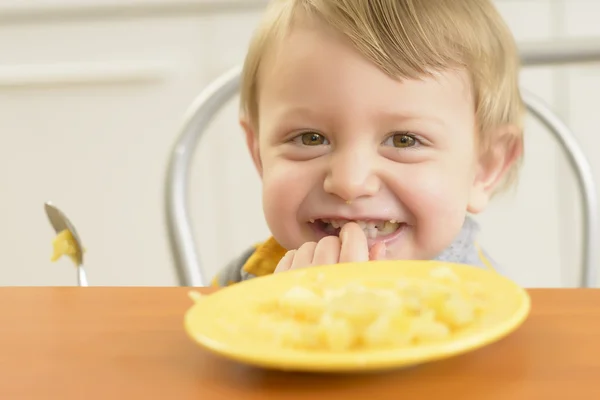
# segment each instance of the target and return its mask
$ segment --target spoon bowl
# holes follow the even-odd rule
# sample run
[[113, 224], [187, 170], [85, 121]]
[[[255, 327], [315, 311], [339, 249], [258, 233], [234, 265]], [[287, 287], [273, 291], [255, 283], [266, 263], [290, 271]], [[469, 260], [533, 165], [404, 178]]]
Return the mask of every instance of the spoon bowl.
[[78, 281], [79, 286], [88, 286], [86, 274], [83, 265], [83, 248], [81, 239], [74, 226], [64, 213], [50, 202], [46, 202], [44, 206], [47, 216], [51, 225], [57, 234], [67, 229], [72, 234], [77, 251], [75, 257]]

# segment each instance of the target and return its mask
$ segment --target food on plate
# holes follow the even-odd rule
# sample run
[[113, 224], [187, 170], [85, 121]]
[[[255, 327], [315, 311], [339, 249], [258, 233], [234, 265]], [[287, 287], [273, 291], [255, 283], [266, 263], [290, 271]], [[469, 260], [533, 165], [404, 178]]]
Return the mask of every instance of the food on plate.
[[395, 348], [429, 343], [450, 338], [475, 322], [485, 308], [485, 295], [475, 282], [463, 282], [450, 268], [443, 266], [431, 271], [429, 279], [406, 279], [382, 282], [378, 284], [349, 284], [339, 287], [329, 287], [319, 280], [296, 285], [274, 300], [260, 304], [261, 329], [283, 347], [319, 351], [349, 351], [361, 349], [374, 349]]
[[203, 296], [200, 292], [193, 290], [192, 290], [188, 292], [188, 297], [195, 303], [199, 301], [203, 298]]

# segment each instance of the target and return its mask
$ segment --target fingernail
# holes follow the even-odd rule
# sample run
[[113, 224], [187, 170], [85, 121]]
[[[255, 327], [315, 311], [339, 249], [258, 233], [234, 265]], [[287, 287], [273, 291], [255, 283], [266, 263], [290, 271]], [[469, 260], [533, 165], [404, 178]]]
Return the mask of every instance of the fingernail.
[[343, 227], [340, 233], [340, 239], [343, 243], [346, 240], [347, 234], [346, 230]]

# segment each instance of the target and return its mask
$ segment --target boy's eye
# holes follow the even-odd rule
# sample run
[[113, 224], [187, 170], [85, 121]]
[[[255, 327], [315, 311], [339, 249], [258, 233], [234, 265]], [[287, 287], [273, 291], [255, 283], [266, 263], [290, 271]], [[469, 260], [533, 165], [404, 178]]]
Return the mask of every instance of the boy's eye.
[[397, 148], [406, 148], [413, 147], [418, 144], [418, 140], [413, 135], [406, 133], [397, 133], [389, 137], [386, 141], [386, 145], [387, 144]]
[[308, 146], [316, 146], [321, 145], [328, 144], [328, 142], [326, 138], [322, 135], [318, 133], [312, 132], [308, 132], [301, 134], [299, 138], [300, 138], [303, 145]]

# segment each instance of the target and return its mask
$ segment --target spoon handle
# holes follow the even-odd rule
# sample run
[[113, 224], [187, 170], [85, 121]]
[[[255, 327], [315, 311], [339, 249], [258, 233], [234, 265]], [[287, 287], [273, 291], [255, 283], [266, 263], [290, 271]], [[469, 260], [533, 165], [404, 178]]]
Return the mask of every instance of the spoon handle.
[[87, 277], [84, 269], [83, 266], [78, 266], [77, 268], [77, 272], [78, 286], [87, 287], [88, 285]]

